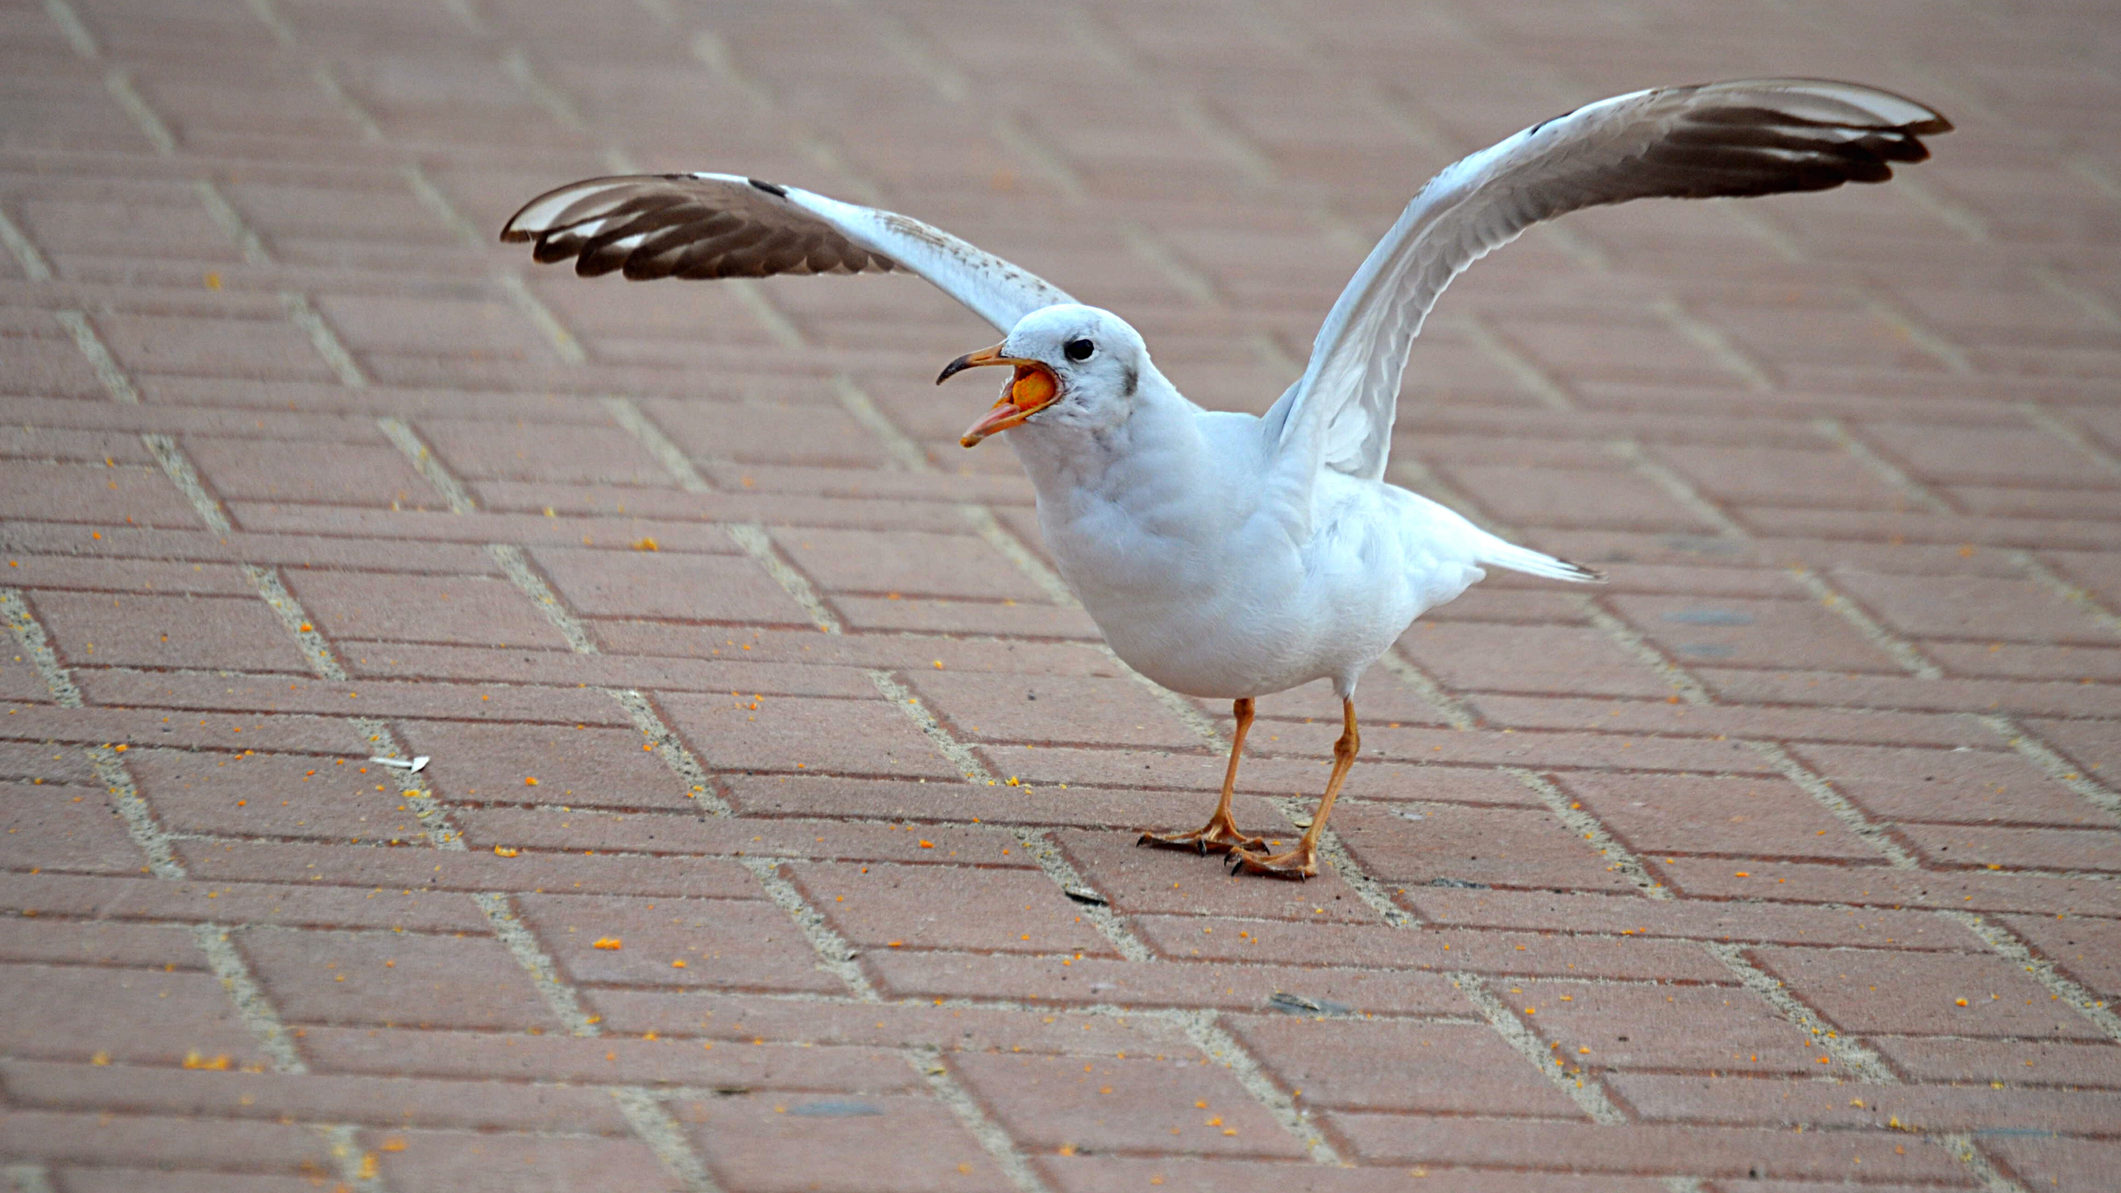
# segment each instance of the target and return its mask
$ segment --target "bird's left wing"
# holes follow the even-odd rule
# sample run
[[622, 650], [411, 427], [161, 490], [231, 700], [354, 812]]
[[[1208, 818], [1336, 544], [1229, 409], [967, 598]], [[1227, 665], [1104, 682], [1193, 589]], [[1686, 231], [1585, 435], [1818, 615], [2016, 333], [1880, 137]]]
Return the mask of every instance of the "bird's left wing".
[[808, 191], [733, 175], [695, 173], [604, 177], [575, 182], [533, 199], [503, 225], [502, 241], [535, 241], [533, 256], [541, 264], [575, 258], [577, 273], [588, 277], [621, 270], [628, 279], [762, 277], [772, 275], [909, 271], [932, 283], [1005, 333], [1030, 311], [1074, 300], [1045, 280], [926, 223], [892, 212], [846, 203]]
[[1529, 128], [1444, 170], [1426, 185], [1360, 267], [1325, 319], [1304, 374], [1266, 415], [1266, 429], [1285, 464], [1306, 474], [1322, 466], [1375, 480], [1383, 476], [1400, 381], [1411, 344], [1434, 301], [1460, 271], [1536, 223], [1577, 209], [1649, 197], [1709, 198], [1829, 189], [1847, 182], [1881, 182], [1891, 177], [1891, 162], [1921, 162], [1929, 153], [1918, 137], [1950, 131], [1951, 124], [1933, 109], [1898, 95], [1853, 83], [1800, 79], [1759, 79], [1642, 91], [1600, 101]]

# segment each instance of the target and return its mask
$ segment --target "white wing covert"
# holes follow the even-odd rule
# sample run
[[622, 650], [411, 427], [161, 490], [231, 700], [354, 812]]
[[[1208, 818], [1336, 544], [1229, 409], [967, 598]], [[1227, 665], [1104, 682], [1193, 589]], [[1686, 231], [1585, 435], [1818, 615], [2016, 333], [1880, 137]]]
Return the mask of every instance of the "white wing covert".
[[1359, 268], [1318, 331], [1305, 373], [1266, 415], [1266, 432], [1284, 464], [1308, 477], [1323, 467], [1375, 480], [1383, 477], [1401, 378], [1412, 342], [1438, 296], [1457, 274], [1532, 225], [1581, 208], [1650, 197], [1710, 198], [1830, 189], [1846, 182], [1881, 182], [1891, 177], [1891, 162], [1916, 163], [1929, 155], [1919, 136], [1948, 132], [1952, 125], [1933, 109], [1898, 95], [1851, 83], [1802, 79], [1758, 79], [1642, 91], [1600, 101], [1531, 127], [1442, 171], [1422, 189]]
[[930, 282], [1005, 333], [1034, 309], [1073, 301], [1067, 294], [1027, 271], [925, 223], [897, 213], [845, 203], [812, 192], [735, 175], [694, 173], [601, 177], [569, 184], [533, 199], [506, 222], [500, 236], [506, 242], [534, 241], [533, 258], [542, 264], [574, 258], [578, 275], [595, 276], [619, 270], [628, 279], [761, 277], [774, 275], [908, 271]]

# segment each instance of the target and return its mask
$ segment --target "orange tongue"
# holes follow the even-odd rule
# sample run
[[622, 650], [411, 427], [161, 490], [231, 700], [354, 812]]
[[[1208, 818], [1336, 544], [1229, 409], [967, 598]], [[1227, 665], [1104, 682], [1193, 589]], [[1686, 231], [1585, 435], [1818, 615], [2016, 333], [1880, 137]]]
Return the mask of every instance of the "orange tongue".
[[1008, 400], [1020, 408], [1034, 410], [1047, 404], [1052, 400], [1056, 392], [1053, 378], [1044, 370], [1018, 365], [1016, 377], [1010, 388]]
[[1020, 425], [1033, 414], [1051, 404], [1057, 396], [1057, 382], [1044, 366], [1020, 364], [1007, 392], [961, 436], [960, 445], [969, 448], [995, 433]]

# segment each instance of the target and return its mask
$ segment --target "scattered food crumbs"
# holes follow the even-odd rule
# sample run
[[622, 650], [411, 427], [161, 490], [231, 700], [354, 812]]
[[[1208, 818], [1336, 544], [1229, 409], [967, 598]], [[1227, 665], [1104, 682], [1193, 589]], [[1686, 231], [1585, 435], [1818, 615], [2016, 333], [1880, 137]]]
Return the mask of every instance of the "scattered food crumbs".
[[1962, 997], [1955, 1000], [1956, 1005], [1960, 1007], [1965, 1007], [1969, 1005], [1968, 999]]
[[659, 545], [653, 537], [644, 537], [631, 544], [633, 550], [653, 552], [659, 550]]
[[674, 959], [671, 964], [672, 967], [681, 969], [687, 967], [687, 962], [682, 959]]
[[623, 948], [622, 938], [612, 937], [600, 937], [593, 944], [593, 948], [601, 950], [619, 950]]
[[515, 848], [499, 845], [495, 845], [492, 850], [496, 856], [507, 858], [512, 858], [518, 856], [519, 850]]
[[524, 779], [524, 785], [529, 786], [538, 786], [539, 780], [534, 776], [526, 776]]

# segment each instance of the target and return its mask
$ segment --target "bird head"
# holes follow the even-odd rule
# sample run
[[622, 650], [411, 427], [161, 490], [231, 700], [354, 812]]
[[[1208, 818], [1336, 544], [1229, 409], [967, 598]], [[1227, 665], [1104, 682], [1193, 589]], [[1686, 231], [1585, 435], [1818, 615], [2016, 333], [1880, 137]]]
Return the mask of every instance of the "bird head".
[[1073, 304], [1044, 307], [1023, 317], [1000, 344], [953, 359], [936, 379], [939, 384], [969, 367], [1012, 365], [1016, 372], [993, 407], [964, 431], [960, 443], [969, 449], [993, 434], [1032, 421], [1101, 425], [1121, 418], [1148, 368], [1146, 346], [1137, 332], [1122, 319], [1103, 309]]

